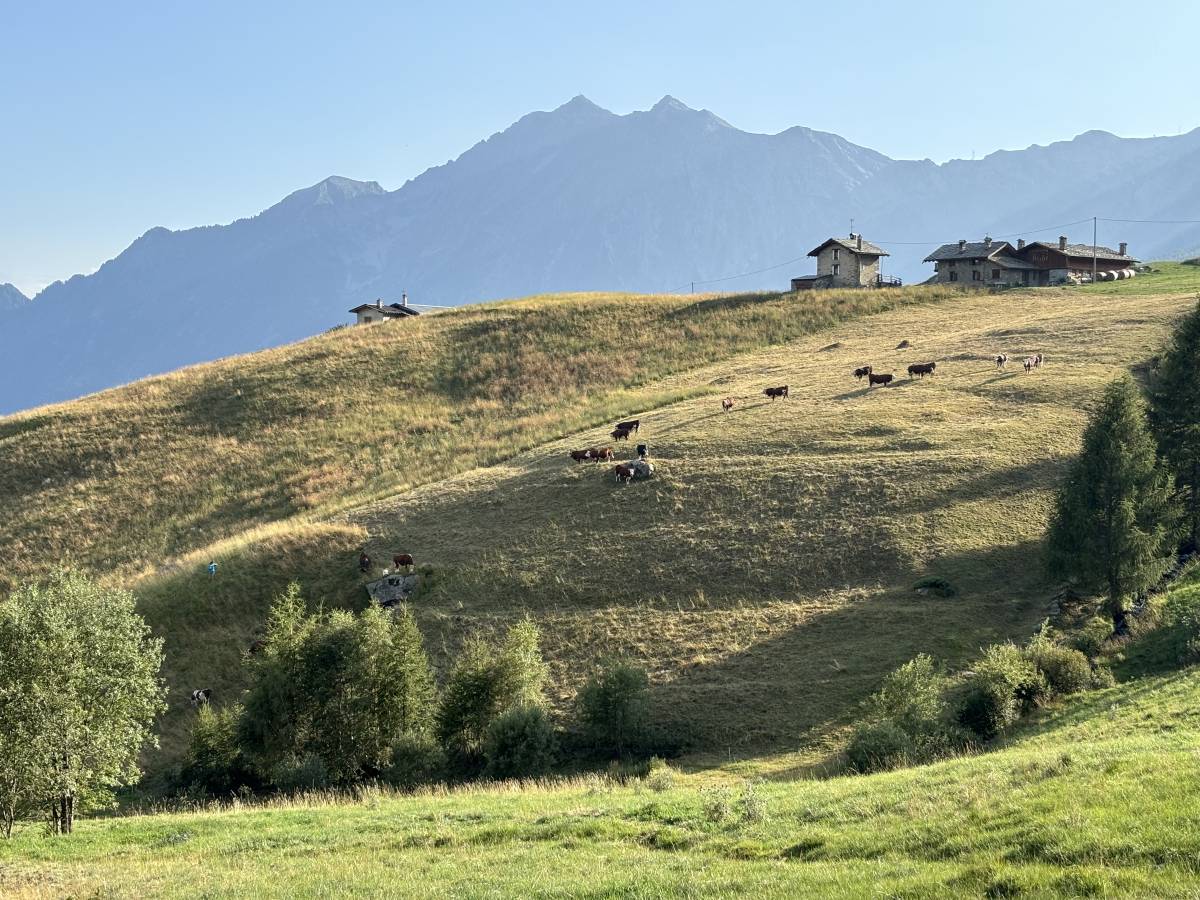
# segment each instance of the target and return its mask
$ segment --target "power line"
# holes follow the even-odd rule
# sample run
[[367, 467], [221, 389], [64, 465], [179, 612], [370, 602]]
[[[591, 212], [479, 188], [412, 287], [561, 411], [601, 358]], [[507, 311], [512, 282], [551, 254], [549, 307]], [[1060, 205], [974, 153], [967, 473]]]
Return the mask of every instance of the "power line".
[[1099, 221], [1122, 223], [1147, 224], [1200, 224], [1200, 219], [1159, 220], [1121, 219], [1099, 217]]

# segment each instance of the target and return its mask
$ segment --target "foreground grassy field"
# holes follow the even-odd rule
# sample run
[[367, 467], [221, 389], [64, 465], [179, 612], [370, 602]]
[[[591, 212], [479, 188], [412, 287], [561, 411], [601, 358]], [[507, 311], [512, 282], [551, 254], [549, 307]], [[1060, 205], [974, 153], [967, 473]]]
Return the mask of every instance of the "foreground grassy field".
[[1044, 712], [995, 753], [879, 775], [758, 783], [748, 817], [743, 782], [718, 777], [677, 776], [674, 786], [658, 792], [642, 779], [620, 783], [599, 777], [562, 786], [512, 785], [414, 797], [368, 794], [353, 803], [320, 798], [269, 807], [87, 821], [71, 839], [44, 839], [31, 827], [0, 847], [0, 894], [15, 898], [71, 896], [137, 897], [512, 896], [1011, 897], [1193, 897], [1200, 893], [1200, 756], [1200, 673], [1190, 670], [1135, 680]]

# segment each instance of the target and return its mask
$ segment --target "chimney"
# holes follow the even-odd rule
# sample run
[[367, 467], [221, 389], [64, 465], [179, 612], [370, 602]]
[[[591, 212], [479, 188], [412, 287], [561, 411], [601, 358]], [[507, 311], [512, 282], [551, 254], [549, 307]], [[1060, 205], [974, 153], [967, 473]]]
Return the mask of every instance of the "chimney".
[[983, 244], [985, 249], [990, 249], [992, 245], [992, 238], [989, 236], [985, 236]]
[[861, 234], [857, 234], [857, 250], [862, 251], [863, 241]]
[[1026, 245], [1026, 241], [1022, 238], [1018, 238], [1017, 249], [1022, 251]]
[[960, 253], [964, 250], [967, 243], [965, 239], [960, 239], [958, 243]]
[[1058, 249], [1061, 251], [1066, 251], [1067, 247], [1067, 236], [1059, 236], [1059, 244]]
[[1121, 242], [1119, 245], [1119, 253], [1123, 256], [1127, 255], [1128, 246], [1127, 242]]

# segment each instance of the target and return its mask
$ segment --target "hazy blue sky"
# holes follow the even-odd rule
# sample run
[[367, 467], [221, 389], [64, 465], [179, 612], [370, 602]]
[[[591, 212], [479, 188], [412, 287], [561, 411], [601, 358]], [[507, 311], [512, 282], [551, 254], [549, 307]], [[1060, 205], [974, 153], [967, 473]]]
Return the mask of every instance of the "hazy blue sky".
[[291, 191], [334, 173], [378, 182], [390, 190], [533, 110], [554, 108], [579, 93], [618, 113], [646, 108], [667, 92], [746, 130], [774, 133], [797, 123], [833, 132], [893, 156], [944, 159], [1064, 139], [1094, 127], [1129, 136], [1176, 133], [1200, 125], [1200, 62], [1194, 48], [1200, 13], [1195, 1], [1010, 3], [936, 2], [693, 2], [521, 3], [255, 2], [65, 3], [0, 0], [0, 282], [12, 281], [28, 293], [57, 278], [93, 270], [153, 225], [177, 227], [223, 222], [256, 213]]

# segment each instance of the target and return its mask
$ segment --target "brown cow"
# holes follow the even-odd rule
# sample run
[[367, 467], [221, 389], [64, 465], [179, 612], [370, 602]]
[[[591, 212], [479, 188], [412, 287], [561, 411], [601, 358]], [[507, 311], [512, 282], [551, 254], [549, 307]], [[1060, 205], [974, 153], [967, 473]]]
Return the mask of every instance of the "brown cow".
[[873, 371], [872, 366], [867, 365], [856, 369], [853, 372], [854, 377], [859, 380], [868, 375]]
[[878, 384], [886, 386], [892, 381], [894, 376], [889, 373], [878, 375], [872, 373], [867, 375], [868, 381], [868, 387]]
[[617, 427], [611, 434], [612, 438], [617, 441], [629, 439], [630, 430]]
[[617, 464], [614, 468], [615, 480], [619, 482], [629, 483], [633, 480], [635, 471], [632, 466], [625, 464]]
[[787, 399], [789, 394], [789, 389], [788, 385], [785, 385], [776, 387], [764, 389], [763, 393], [773, 401], [777, 398]]
[[907, 369], [909, 379], [915, 374], [923, 378], [927, 374], [931, 376], [935, 374], [936, 362], [931, 362], [922, 364], [911, 364]]
[[615, 428], [633, 432], [640, 432], [640, 420], [630, 420], [628, 421], [620, 422], [616, 424]]
[[570, 456], [574, 462], [581, 462], [591, 458], [591, 449], [586, 449], [584, 450], [576, 450], [570, 451]]
[[727, 397], [722, 400], [722, 408], [725, 413], [729, 412], [733, 407], [736, 401], [731, 397]]
[[596, 461], [610, 461], [614, 459], [614, 454], [612, 448], [590, 448], [588, 452], [591, 454], [591, 458]]
[[410, 554], [404, 553], [396, 553], [393, 558], [393, 563], [396, 570], [403, 568], [411, 569], [414, 565], [414, 559]]

